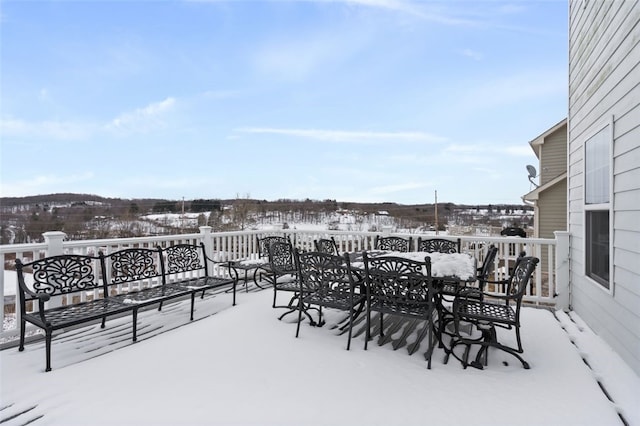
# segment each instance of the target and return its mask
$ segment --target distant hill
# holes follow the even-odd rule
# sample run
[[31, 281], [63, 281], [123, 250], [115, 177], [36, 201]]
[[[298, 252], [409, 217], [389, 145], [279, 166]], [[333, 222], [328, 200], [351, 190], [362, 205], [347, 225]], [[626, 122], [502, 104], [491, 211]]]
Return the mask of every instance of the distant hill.
[[[471, 227], [486, 225], [499, 228], [506, 226], [526, 227], [533, 225], [533, 208], [526, 205], [456, 205], [452, 203], [438, 203], [437, 207], [433, 204], [404, 205], [395, 203], [370, 203], [338, 202], [334, 200], [302, 200], [282, 199], [271, 201], [245, 198], [221, 200], [213, 199], [176, 200], [166, 199], [134, 199], [108, 198], [92, 194], [59, 193], [22, 197], [0, 197], [0, 244], [22, 243], [41, 240], [43, 232], [62, 229], [71, 239], [94, 239], [196, 232], [201, 225], [211, 226], [216, 231], [228, 231], [241, 230], [267, 225], [284, 227], [291, 223], [305, 223], [325, 226], [329, 229], [336, 229], [345, 218], [352, 217], [355, 221], [349, 230], [379, 230], [381, 226], [409, 230], [445, 230], [448, 226]], [[154, 215], [177, 215], [179, 226], [167, 219], [158, 221], [149, 217]]]

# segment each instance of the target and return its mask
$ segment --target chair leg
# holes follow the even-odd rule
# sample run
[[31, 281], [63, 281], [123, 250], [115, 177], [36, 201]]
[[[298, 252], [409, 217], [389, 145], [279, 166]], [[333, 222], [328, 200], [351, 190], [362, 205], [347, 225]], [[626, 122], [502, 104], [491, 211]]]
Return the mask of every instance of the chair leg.
[[483, 331], [483, 340], [475, 343], [481, 345], [475, 360], [468, 364], [475, 368], [483, 369], [483, 364], [481, 361], [481, 357], [484, 352], [485, 360], [484, 366], [488, 364], [488, 351], [490, 347], [494, 347], [511, 355], [518, 359], [521, 363], [524, 369], [530, 369], [530, 365], [528, 363], [520, 354], [518, 350], [502, 344], [497, 341], [497, 337], [495, 327], [490, 328], [490, 329]]
[[353, 312], [353, 308], [350, 308], [349, 311], [349, 324], [348, 337], [347, 350], [350, 350], [350, 345], [352, 336], [353, 322], [354, 316]]
[[[355, 321], [363, 311], [365, 306], [365, 302], [364, 301], [360, 303], [359, 304], [354, 314], [353, 312], [353, 308], [350, 309], [350, 313], [353, 313], [353, 322], [355, 322]], [[343, 325], [339, 328], [342, 332], [348, 325], [349, 327], [349, 323], [348, 323]]]
[[523, 353], [523, 349], [521, 340], [520, 329], [519, 324], [516, 324], [515, 329], [517, 342], [518, 348], [517, 352], [522, 353]]
[[272, 307], [275, 308], [277, 308], [276, 307], [277, 289], [275, 283], [273, 286], [274, 293], [273, 298], [273, 302]]
[[298, 319], [296, 333], [296, 338], [299, 336], [300, 326], [302, 320], [302, 316], [303, 306], [302, 307], [303, 302], [302, 298], [299, 298], [298, 315]]
[[319, 310], [319, 315], [317, 325], [318, 327], [322, 327], [325, 323], [325, 322], [323, 319], [322, 305], [321, 307], [320, 305]]
[[366, 315], [366, 323], [365, 342], [364, 349], [367, 350], [368, 342], [370, 338], [370, 327], [371, 313], [370, 309], [369, 302], [367, 302]]

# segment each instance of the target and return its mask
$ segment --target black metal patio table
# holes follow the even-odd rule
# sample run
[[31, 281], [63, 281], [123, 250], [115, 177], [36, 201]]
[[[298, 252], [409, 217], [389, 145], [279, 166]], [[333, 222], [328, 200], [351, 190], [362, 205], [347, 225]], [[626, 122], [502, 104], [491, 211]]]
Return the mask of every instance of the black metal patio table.
[[243, 281], [245, 285], [245, 291], [248, 292], [249, 271], [253, 271], [253, 280], [255, 285], [261, 289], [265, 289], [258, 283], [257, 274], [258, 270], [268, 264], [267, 259], [263, 258], [254, 259], [248, 258], [246, 259], [232, 260], [225, 263], [222, 266], [229, 268], [230, 272], [234, 274], [238, 282]]

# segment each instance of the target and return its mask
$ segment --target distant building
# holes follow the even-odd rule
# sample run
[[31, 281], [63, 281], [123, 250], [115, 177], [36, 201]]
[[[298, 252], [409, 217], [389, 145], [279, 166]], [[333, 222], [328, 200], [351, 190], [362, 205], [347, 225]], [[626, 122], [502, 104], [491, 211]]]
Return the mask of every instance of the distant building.
[[554, 231], [562, 231], [567, 230], [567, 119], [564, 119], [531, 141], [529, 143], [539, 161], [539, 186], [532, 191], [522, 197], [524, 201], [534, 206], [534, 238], [554, 238]]

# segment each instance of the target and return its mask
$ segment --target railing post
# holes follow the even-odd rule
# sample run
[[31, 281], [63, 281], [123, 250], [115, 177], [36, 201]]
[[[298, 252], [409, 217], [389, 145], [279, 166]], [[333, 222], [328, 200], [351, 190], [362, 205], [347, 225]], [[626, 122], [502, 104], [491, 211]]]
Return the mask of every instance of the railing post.
[[202, 240], [204, 244], [206, 253], [211, 259], [215, 259], [214, 252], [214, 248], [212, 230], [212, 226], [200, 226], [199, 229], [202, 236]]
[[48, 247], [47, 248], [47, 256], [53, 256], [60, 255], [64, 254], [63, 249], [63, 241], [66, 236], [65, 232], [59, 231], [49, 231], [42, 234]]
[[555, 231], [554, 233], [556, 240], [556, 257], [555, 261], [556, 269], [556, 291], [557, 295], [556, 306], [557, 309], [567, 310], [571, 309], [571, 289], [569, 269], [570, 235], [568, 231]]
[[[65, 232], [59, 231], [49, 231], [42, 234], [44, 238], [47, 245], [47, 257], [53, 256], [62, 255], [64, 254], [63, 245], [63, 241], [66, 236]], [[47, 306], [50, 308], [62, 306], [63, 298], [62, 296], [57, 296], [52, 298], [47, 302]]]

